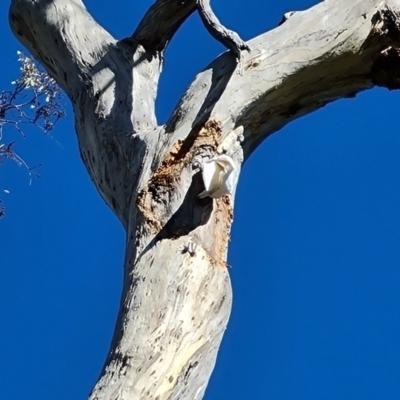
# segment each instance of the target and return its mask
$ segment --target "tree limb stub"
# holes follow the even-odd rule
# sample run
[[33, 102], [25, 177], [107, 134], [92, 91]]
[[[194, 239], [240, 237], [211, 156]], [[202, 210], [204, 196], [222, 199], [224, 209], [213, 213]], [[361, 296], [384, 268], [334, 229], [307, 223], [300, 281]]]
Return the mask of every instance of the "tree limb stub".
[[395, 89], [400, 86], [399, 66], [400, 46], [399, 14], [400, 0], [377, 1], [373, 0], [327, 0], [308, 10], [294, 13], [278, 27], [253, 39], [250, 43], [252, 54], [243, 53], [243, 77], [235, 74], [237, 63], [229, 53], [222, 54], [194, 78], [165, 125], [158, 125], [155, 115], [155, 101], [163, 51], [180, 25], [197, 8], [211, 34], [241, 56], [247, 45], [231, 32], [221, 26], [205, 0], [157, 0], [129, 39], [118, 41], [94, 21], [80, 0], [11, 0], [10, 21], [14, 33], [42, 63], [67, 93], [74, 107], [76, 128], [82, 158], [98, 190], [125, 226], [127, 233], [127, 246], [124, 264], [125, 272], [121, 305], [113, 340], [103, 371], [90, 396], [91, 400], [121, 400], [131, 398], [146, 400], [196, 400], [202, 398], [229, 315], [232, 296], [226, 264], [226, 251], [232, 219], [233, 199], [228, 197], [199, 199], [197, 195], [205, 189], [195, 160], [226, 153], [239, 166], [262, 140], [294, 119], [341, 97], [349, 97], [376, 84]]

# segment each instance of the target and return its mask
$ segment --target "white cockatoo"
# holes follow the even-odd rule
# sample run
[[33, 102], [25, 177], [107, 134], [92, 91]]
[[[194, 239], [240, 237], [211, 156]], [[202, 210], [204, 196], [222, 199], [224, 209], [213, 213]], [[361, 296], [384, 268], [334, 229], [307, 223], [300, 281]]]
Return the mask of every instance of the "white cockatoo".
[[208, 196], [214, 198], [218, 198], [224, 195], [232, 193], [234, 183], [233, 180], [234, 174], [232, 174], [236, 169], [233, 159], [227, 155], [223, 154], [204, 161], [202, 163], [202, 174], [205, 190], [198, 195], [199, 198], [204, 198]]

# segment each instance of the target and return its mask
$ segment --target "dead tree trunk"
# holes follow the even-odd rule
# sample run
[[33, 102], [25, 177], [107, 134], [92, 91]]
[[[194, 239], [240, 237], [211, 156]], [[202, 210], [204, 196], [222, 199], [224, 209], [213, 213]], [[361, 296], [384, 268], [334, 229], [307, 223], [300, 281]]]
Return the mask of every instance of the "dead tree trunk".
[[[287, 14], [277, 28], [245, 43], [234, 33], [221, 26], [205, 0], [156, 0], [132, 35], [118, 41], [96, 23], [86, 10], [81, 0], [11, 0], [10, 23], [15, 34], [65, 90], [73, 105], [81, 156], [96, 187], [126, 229], [125, 275], [120, 310], [112, 344], [102, 373], [89, 398], [93, 400], [152, 399], [202, 399], [230, 313], [232, 295], [226, 261], [226, 251], [233, 211], [233, 194], [241, 164], [262, 140], [292, 120], [339, 98], [355, 96], [357, 92], [379, 85], [392, 89], [400, 86], [399, 50], [400, 36], [399, 18], [400, 0], [327, 0], [306, 11]], [[164, 49], [185, 19], [194, 11], [199, 12], [206, 27], [214, 37], [230, 48], [195, 77], [165, 125], [156, 124], [155, 102]], [[200, 170], [204, 160], [222, 154], [228, 155], [234, 166], [232, 195], [198, 198], [205, 187]]]

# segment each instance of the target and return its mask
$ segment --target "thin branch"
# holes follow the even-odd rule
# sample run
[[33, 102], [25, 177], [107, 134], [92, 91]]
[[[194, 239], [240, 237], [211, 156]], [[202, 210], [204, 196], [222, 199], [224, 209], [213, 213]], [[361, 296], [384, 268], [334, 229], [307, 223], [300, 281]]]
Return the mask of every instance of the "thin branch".
[[210, 4], [210, 0], [196, 0], [197, 9], [204, 24], [209, 33], [217, 40], [229, 49], [235, 54], [238, 61], [241, 61], [242, 57], [242, 51], [246, 50], [250, 53], [250, 47], [241, 39], [237, 33], [226, 28], [222, 25], [216, 16], [211, 8]]

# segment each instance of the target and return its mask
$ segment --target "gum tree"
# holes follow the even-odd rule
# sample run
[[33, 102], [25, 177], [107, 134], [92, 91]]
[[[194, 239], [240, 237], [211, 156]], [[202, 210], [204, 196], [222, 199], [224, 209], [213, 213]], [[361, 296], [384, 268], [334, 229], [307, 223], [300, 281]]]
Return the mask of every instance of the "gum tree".
[[[88, 399], [202, 399], [230, 313], [232, 295], [226, 261], [227, 245], [233, 212], [233, 196], [241, 165], [261, 141], [292, 120], [317, 109], [336, 99], [355, 96], [357, 92], [379, 85], [392, 89], [399, 87], [399, 18], [400, 0], [327, 0], [306, 11], [286, 13], [278, 27], [245, 43], [236, 34], [221, 25], [205, 0], [155, 0], [131, 36], [120, 40], [113, 37], [91, 17], [80, 0], [11, 0], [10, 23], [14, 33], [65, 91], [72, 102], [81, 156], [96, 188], [126, 229], [126, 247], [123, 290], [119, 314], [109, 353], [98, 381]], [[229, 49], [194, 78], [165, 124], [159, 125], [155, 116], [155, 101], [165, 48], [182, 23], [193, 12], [199, 12], [206, 29]], [[206, 185], [202, 173], [210, 159], [219, 160], [226, 156], [231, 166], [230, 194], [199, 198]], [[229, 171], [220, 165], [221, 178]]]

